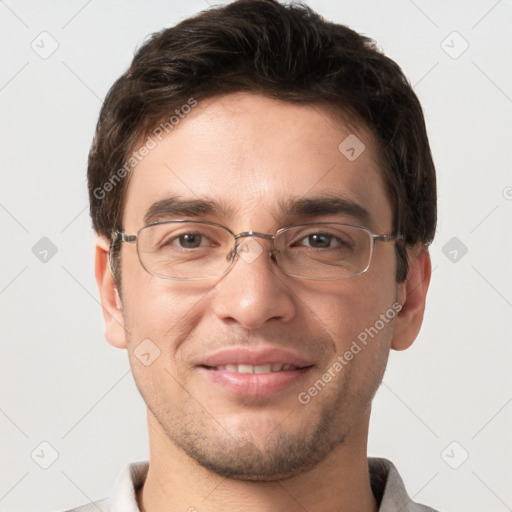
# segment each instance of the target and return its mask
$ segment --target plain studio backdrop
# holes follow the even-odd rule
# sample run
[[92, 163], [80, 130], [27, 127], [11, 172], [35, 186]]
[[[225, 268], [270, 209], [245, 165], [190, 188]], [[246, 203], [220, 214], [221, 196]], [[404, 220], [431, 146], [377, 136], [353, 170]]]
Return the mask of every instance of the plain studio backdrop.
[[[127, 68], [134, 52], [146, 36], [210, 6], [206, 0], [180, 1], [73, 0], [47, 1], [0, 1], [0, 48], [1, 164], [0, 215], [2, 242], [0, 270], [1, 351], [0, 362], [0, 511], [37, 512], [61, 510], [109, 495], [116, 477], [126, 463], [148, 458], [145, 406], [135, 387], [125, 351], [112, 348], [103, 337], [102, 313], [93, 273], [93, 234], [89, 217], [86, 183], [86, 160], [102, 100], [115, 79]], [[422, 102], [438, 175], [439, 227], [431, 252], [434, 269], [423, 328], [411, 350], [391, 354], [388, 370], [374, 402], [368, 454], [390, 458], [398, 468], [413, 499], [444, 511], [503, 511], [512, 509], [512, 465], [510, 433], [512, 429], [511, 343], [512, 145], [512, 1], [454, 1], [436, 0], [358, 1], [311, 0], [307, 3], [325, 17], [375, 38], [388, 56], [399, 62]]]

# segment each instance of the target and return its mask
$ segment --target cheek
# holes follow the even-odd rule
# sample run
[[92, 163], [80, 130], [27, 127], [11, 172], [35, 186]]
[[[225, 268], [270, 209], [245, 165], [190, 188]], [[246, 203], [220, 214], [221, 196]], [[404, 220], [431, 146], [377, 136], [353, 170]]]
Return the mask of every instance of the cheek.
[[202, 317], [205, 292], [191, 291], [190, 283], [184, 286], [150, 276], [127, 285], [124, 312], [125, 325], [128, 332], [128, 349], [130, 364], [137, 387], [151, 410], [165, 414], [171, 403], [175, 405], [187, 401], [187, 396], [180, 385], [186, 365], [181, 356], [180, 346], [189, 338]]
[[203, 306], [207, 300], [209, 290], [205, 288], [205, 284], [199, 285], [192, 282], [184, 282], [167, 280], [152, 276], [141, 269], [130, 274], [130, 279], [123, 278], [123, 300], [125, 325], [129, 333], [129, 348], [135, 349], [137, 344], [146, 339], [152, 340], [162, 352], [168, 352], [172, 355], [180, 344], [193, 330], [201, 318]]
[[389, 341], [393, 320], [396, 315], [393, 305], [396, 297], [396, 286], [393, 279], [381, 275], [376, 279], [368, 274], [364, 274], [353, 278], [336, 282], [332, 282], [324, 286], [321, 292], [311, 297], [310, 308], [314, 310], [319, 321], [323, 322], [333, 337], [337, 354], [343, 353], [349, 350], [354, 341], [358, 340], [362, 343], [372, 340], [381, 340], [385, 345]]

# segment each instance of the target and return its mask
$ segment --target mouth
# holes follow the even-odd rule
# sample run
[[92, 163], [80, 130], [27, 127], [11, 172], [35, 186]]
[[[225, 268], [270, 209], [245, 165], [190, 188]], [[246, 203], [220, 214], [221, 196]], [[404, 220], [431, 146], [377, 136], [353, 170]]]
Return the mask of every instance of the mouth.
[[259, 374], [272, 373], [286, 371], [292, 371], [302, 369], [292, 364], [270, 363], [258, 365], [242, 364], [230, 364], [213, 367], [204, 367], [210, 370], [224, 371], [232, 373], [251, 374]]
[[306, 360], [290, 352], [278, 349], [252, 350], [244, 348], [235, 348], [221, 351], [206, 357], [198, 367], [200, 371], [210, 383], [224, 392], [232, 395], [248, 397], [267, 397], [281, 392], [283, 393], [299, 385], [315, 365]]

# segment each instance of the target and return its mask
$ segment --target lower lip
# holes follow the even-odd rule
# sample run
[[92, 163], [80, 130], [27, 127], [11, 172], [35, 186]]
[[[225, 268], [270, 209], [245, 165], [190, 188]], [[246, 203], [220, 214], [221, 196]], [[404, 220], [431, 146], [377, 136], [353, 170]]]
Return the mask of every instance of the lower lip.
[[265, 397], [276, 393], [288, 387], [296, 385], [302, 380], [312, 367], [311, 366], [300, 369], [258, 374], [229, 372], [225, 370], [218, 370], [202, 367], [201, 369], [210, 380], [235, 395], [249, 397]]

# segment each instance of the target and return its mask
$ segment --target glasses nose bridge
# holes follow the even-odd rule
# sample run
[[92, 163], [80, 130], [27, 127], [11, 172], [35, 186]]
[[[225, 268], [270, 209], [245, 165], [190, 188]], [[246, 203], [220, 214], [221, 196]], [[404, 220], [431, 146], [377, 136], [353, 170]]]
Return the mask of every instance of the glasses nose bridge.
[[273, 245], [272, 250], [269, 251], [269, 255], [271, 258], [275, 258], [275, 254], [277, 251], [275, 245], [276, 235], [273, 235], [265, 233], [257, 232], [252, 230], [243, 232], [234, 235], [235, 242], [235, 246], [230, 256], [233, 257], [238, 251], [238, 247], [240, 247], [238, 240], [250, 237], [254, 237], [273, 241]]
[[253, 231], [245, 231], [247, 232], [242, 232], [235, 235], [234, 237], [237, 242], [239, 238], [256, 237], [271, 240], [275, 240], [276, 236], [274, 235], [259, 232]]

